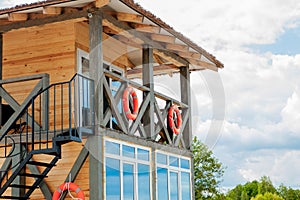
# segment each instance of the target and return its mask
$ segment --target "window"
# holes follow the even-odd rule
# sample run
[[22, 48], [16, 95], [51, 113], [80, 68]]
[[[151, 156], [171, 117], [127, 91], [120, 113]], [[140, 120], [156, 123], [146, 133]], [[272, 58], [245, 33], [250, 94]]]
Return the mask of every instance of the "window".
[[191, 199], [191, 175], [190, 158], [180, 156], [161, 152], [156, 152], [156, 160], [157, 166], [156, 170], [157, 174], [157, 200], [187, 200]]
[[[114, 80], [110, 78], [106, 77], [106, 79], [111, 89], [112, 95], [115, 97], [116, 94], [121, 85], [121, 82], [116, 80]], [[124, 70], [115, 66], [114, 66], [110, 64], [104, 63], [104, 69], [105, 69], [119, 76], [123, 76], [124, 72]], [[111, 118], [108, 124], [107, 123], [107, 127], [115, 129], [119, 129], [117, 127], [117, 120], [114, 118], [116, 117], [111, 117]], [[120, 101], [117, 106], [120, 113], [122, 112], [122, 106], [121, 101]], [[108, 105], [107, 99], [106, 101], [104, 98], [104, 107], [107, 107]]]
[[91, 106], [92, 104], [93, 99], [91, 98], [93, 91], [93, 85], [90, 79], [89, 78], [89, 54], [81, 49], [77, 49], [77, 70], [78, 74], [80, 74], [75, 81], [74, 85], [75, 87], [75, 93], [77, 97], [75, 101], [76, 113], [77, 120], [76, 121], [78, 125], [80, 133], [81, 132], [91, 133], [91, 128], [93, 125], [93, 114]]
[[150, 149], [143, 147], [125, 143], [107, 138], [105, 141], [105, 179], [106, 177], [105, 185], [106, 190], [105, 192], [107, 200], [113, 199], [136, 200], [151, 200], [151, 186], [150, 153]]

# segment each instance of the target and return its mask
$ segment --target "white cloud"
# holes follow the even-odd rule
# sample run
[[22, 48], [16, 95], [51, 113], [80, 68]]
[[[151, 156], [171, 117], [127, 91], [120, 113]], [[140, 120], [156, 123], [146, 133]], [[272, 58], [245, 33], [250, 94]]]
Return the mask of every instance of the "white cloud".
[[293, 96], [289, 97], [286, 105], [283, 109], [281, 113], [283, 121], [283, 122], [288, 129], [289, 130], [295, 133], [299, 133], [300, 131], [300, 112], [299, 114], [300, 108], [300, 93], [297, 91], [296, 91], [291, 95]]

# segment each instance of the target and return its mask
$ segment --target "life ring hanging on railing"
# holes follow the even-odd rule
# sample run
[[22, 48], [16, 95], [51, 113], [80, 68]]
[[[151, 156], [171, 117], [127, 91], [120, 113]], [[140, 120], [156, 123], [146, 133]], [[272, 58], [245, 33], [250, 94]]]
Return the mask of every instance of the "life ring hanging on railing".
[[61, 184], [54, 193], [52, 199], [53, 200], [59, 200], [63, 192], [66, 191], [66, 190], [75, 192], [77, 194], [77, 198], [75, 199], [83, 200], [85, 199], [83, 191], [79, 188], [79, 186], [74, 183], [70, 182], [66, 182], [62, 184]]
[[[126, 116], [129, 120], [135, 120], [137, 116], [138, 112], [138, 99], [137, 95], [135, 91], [132, 87], [131, 88], [130, 86], [126, 88], [123, 93], [122, 104], [123, 102], [123, 109]], [[130, 105], [129, 105], [130, 103], [129, 101], [130, 95], [133, 101], [133, 108], [131, 112]]]
[[[170, 129], [171, 129], [174, 134], [178, 135], [180, 133], [180, 129], [182, 124], [182, 120], [181, 116], [180, 111], [176, 105], [173, 105], [169, 108], [168, 113], [168, 125]], [[174, 119], [174, 115], [176, 115], [176, 122]]]

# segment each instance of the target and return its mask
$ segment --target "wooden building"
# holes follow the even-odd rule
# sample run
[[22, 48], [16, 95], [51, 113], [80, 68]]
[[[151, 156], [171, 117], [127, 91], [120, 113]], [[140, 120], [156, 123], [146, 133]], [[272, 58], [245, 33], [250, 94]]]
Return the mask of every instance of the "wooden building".
[[[47, 0], [41, 2], [0, 10], [0, 112], [0, 199], [53, 199], [71, 198], [64, 190], [71, 190], [72, 196], [88, 199], [136, 199], [148, 200], [175, 199], [182, 200], [193, 199], [193, 163], [190, 149], [192, 137], [191, 120], [190, 72], [207, 69], [216, 71], [224, 66], [216, 58], [131, 0]], [[154, 75], [180, 73], [180, 99], [175, 99], [156, 91], [154, 85]], [[75, 184], [63, 184], [68, 181]]]

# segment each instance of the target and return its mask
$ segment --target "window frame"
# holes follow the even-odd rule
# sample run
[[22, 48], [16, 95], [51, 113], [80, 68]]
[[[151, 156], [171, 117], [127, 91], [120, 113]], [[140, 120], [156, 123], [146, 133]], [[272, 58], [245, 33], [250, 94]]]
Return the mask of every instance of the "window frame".
[[[178, 186], [177, 190], [178, 194], [178, 200], [183, 200], [182, 197], [182, 189], [181, 184], [182, 182], [181, 177], [181, 173], [184, 172], [189, 173], [189, 179], [190, 199], [192, 199], [192, 178], [191, 180], [192, 175], [192, 171], [191, 160], [193, 160], [189, 157], [184, 156], [167, 152], [158, 150], [156, 150], [155, 153], [155, 163], [156, 167], [155, 171], [157, 175], [157, 169], [160, 168], [166, 168], [167, 170], [167, 174], [168, 182], [167, 180], [168, 186], [167, 185], [168, 196], [168, 200], [171, 200], [171, 188], [170, 190], [171, 184], [170, 180], [171, 174], [170, 176], [171, 172], [173, 172], [177, 173], [178, 178], [177, 182]], [[166, 164], [162, 164], [157, 162], [157, 153], [162, 154], [167, 156], [167, 162]], [[178, 158], [178, 167], [172, 166], [170, 164], [170, 156]], [[189, 161], [189, 169], [183, 168], [181, 166], [181, 159], [184, 159]], [[157, 191], [156, 197], [158, 200], [158, 180], [156, 183], [156, 187]]]
[[[151, 170], [152, 172], [151, 159], [151, 148], [139, 145], [126, 142], [114, 139], [108, 137], [104, 137], [103, 141], [104, 151], [104, 162], [103, 160], [104, 178], [104, 199], [106, 199], [106, 158], [111, 158], [116, 159], [120, 161], [120, 182], [121, 180], [120, 188], [121, 198], [122, 200], [124, 196], [123, 185], [123, 179], [124, 181], [123, 172], [124, 174], [123, 165], [126, 164], [133, 164], [134, 168], [134, 173], [133, 171], [134, 179], [134, 200], [138, 200], [139, 199], [138, 194], [138, 164], [142, 164], [150, 166], [149, 167], [149, 185], [150, 197], [149, 195], [150, 200], [152, 199], [152, 175]], [[116, 143], [120, 145], [119, 151], [119, 155], [108, 153], [106, 152], [105, 143], [107, 141]], [[122, 149], [123, 151], [123, 145], [129, 146], [135, 148], [134, 158], [123, 156]], [[138, 159], [138, 149], [140, 149], [148, 151], [149, 155], [149, 159], [148, 161], [140, 159]]]

